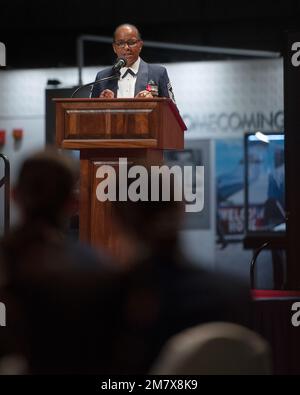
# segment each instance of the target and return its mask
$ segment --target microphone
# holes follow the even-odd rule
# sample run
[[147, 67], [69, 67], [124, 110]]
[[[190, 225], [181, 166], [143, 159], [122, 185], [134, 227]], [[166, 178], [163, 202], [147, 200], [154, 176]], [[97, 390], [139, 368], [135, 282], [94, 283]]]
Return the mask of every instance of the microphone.
[[103, 78], [90, 83], [79, 86], [72, 94], [71, 97], [72, 99], [76, 93], [82, 89], [87, 87], [96, 85], [102, 82], [103, 81], [109, 80], [118, 79], [120, 75], [119, 70], [127, 64], [126, 59], [122, 57], [121, 57], [117, 59], [112, 68], [114, 73], [114, 74], [108, 77], [105, 77]]
[[125, 58], [121, 57], [117, 59], [113, 66], [113, 70], [116, 72], [119, 72], [122, 67], [126, 66], [127, 63]]

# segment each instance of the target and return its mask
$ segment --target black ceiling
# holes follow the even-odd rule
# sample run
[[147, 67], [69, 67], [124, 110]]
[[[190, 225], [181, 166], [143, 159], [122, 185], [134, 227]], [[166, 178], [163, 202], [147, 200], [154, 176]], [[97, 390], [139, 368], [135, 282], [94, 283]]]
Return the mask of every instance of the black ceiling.
[[[114, 29], [120, 23], [129, 22], [137, 25], [140, 29], [144, 40], [211, 46], [276, 51], [282, 51], [284, 46], [284, 30], [300, 28], [300, 1], [293, 0], [277, 1], [265, 0], [246, 2], [206, 0], [183, 0], [178, 4], [174, 2], [153, 0], [146, 2], [133, 0], [113, 1], [54, 0], [35, 2], [24, 1], [2, 0], [0, 4], [0, 40], [7, 45], [7, 68], [76, 66], [76, 37], [85, 34], [111, 36]], [[220, 56], [189, 52], [144, 48], [143, 58], [151, 62], [163, 62], [220, 58]], [[90, 43], [85, 46], [86, 65], [110, 64], [114, 58], [109, 44]]]

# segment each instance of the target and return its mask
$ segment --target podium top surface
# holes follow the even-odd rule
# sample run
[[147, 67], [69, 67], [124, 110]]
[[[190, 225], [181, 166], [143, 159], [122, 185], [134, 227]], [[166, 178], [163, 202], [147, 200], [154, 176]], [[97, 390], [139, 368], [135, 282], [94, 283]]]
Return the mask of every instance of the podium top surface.
[[98, 103], [96, 102], [103, 103], [108, 103], [106, 104], [112, 103], [116, 104], [117, 103], [148, 103], [146, 102], [155, 103], [166, 103], [174, 115], [180, 127], [184, 131], [188, 130], [181, 116], [177, 107], [171, 99], [167, 98], [160, 97], [158, 98], [116, 98], [110, 99], [104, 98], [53, 98], [52, 100], [57, 103]]

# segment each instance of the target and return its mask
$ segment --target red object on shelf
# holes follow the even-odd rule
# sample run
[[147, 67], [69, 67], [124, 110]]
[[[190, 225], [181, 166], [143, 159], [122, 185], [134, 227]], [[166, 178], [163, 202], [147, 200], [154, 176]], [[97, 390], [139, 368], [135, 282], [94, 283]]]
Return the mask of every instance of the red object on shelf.
[[254, 300], [265, 299], [274, 299], [283, 298], [281, 299], [288, 298], [296, 298], [300, 299], [300, 291], [298, 290], [252, 290], [252, 297]]
[[2, 129], [0, 129], [0, 146], [1, 146], [5, 145], [6, 139], [6, 130]]
[[14, 130], [13, 128], [12, 134], [14, 139], [17, 140], [21, 140], [23, 137], [23, 129], [21, 128], [15, 128]]

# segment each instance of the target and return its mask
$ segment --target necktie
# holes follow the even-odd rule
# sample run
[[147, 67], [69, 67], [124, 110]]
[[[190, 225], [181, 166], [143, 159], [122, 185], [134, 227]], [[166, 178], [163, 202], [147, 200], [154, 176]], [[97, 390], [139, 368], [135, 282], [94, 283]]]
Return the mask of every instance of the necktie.
[[126, 77], [128, 73], [129, 74], [131, 74], [134, 78], [136, 75], [129, 67], [124, 74], [123, 73], [122, 79]]

